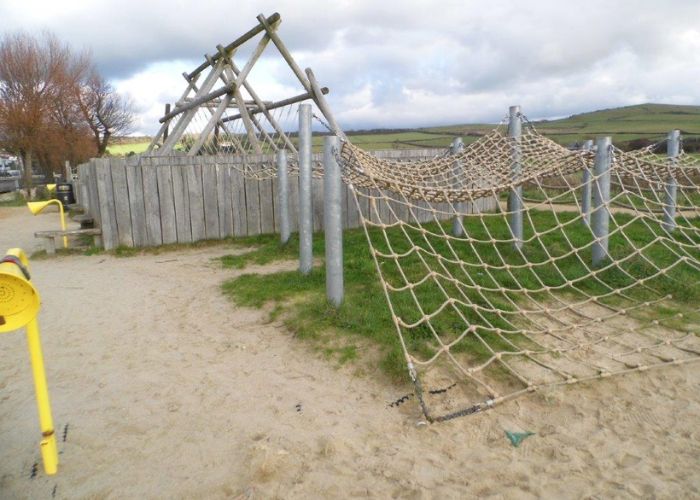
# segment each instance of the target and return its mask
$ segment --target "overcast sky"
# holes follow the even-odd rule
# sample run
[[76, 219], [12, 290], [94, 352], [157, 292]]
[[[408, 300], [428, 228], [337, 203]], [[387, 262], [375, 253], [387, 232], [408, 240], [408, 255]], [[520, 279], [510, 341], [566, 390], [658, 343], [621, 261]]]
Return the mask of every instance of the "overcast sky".
[[[120, 91], [131, 96], [138, 116], [137, 133], [154, 134], [165, 102], [177, 101], [185, 87], [181, 74], [201, 64], [205, 53], [214, 53], [216, 44], [227, 44], [256, 24], [256, 14], [279, 12], [283, 18], [278, 32], [302, 68], [312, 67], [321, 84], [332, 89], [328, 99], [343, 129], [425, 126], [477, 122], [499, 122], [511, 104], [520, 104], [529, 118], [557, 117], [598, 109], [646, 102], [700, 104], [700, 0], [564, 1], [374, 0], [298, 1], [183, 0], [0, 0], [0, 34], [20, 30], [36, 34], [47, 28], [77, 49], [89, 49], [100, 70]], [[251, 78], [263, 99], [285, 98], [298, 92], [300, 88], [277, 54], [270, 50]]]

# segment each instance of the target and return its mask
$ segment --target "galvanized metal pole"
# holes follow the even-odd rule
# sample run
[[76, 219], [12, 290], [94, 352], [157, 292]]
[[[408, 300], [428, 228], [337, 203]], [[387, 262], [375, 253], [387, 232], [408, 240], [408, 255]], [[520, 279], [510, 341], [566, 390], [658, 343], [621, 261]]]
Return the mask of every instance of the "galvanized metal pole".
[[[581, 200], [582, 220], [586, 226], [590, 226], [591, 196], [591, 173], [590, 169], [586, 167], [583, 171]], [[593, 140], [586, 140], [582, 146], [582, 151], [589, 151], [593, 150]]]
[[326, 277], [326, 292], [328, 301], [337, 308], [342, 303], [344, 294], [343, 289], [343, 265], [342, 186], [341, 171], [335, 156], [339, 149], [340, 143], [338, 136], [326, 136], [324, 140], [324, 220]]
[[665, 186], [666, 200], [663, 208], [664, 214], [664, 222], [663, 227], [667, 232], [672, 232], [676, 226], [675, 219], [677, 200], [677, 182], [673, 170], [676, 164], [680, 151], [680, 130], [673, 130], [668, 134], [667, 143], [667, 155], [671, 172]]
[[611, 150], [611, 137], [600, 137], [596, 139], [596, 152], [594, 168], [593, 197], [593, 208], [591, 218], [591, 224], [593, 233], [596, 239], [592, 246], [592, 262], [594, 266], [598, 265], [608, 257], [609, 218], [610, 184]]
[[280, 243], [287, 244], [290, 237], [289, 200], [288, 170], [287, 161], [287, 151], [283, 149], [279, 149], [276, 154], [277, 177], [278, 185], [279, 224], [280, 230]]
[[[523, 213], [522, 186], [520, 185], [511, 190], [509, 194], [508, 201], [509, 222], [510, 230], [514, 240], [513, 245], [516, 250], [522, 249], [523, 239]], [[509, 109], [509, 121], [508, 134], [510, 138], [514, 139], [511, 170], [513, 182], [518, 182], [522, 171], [521, 160], [520, 140], [522, 127], [520, 106], [511, 106]]]
[[310, 273], [312, 269], [312, 239], [313, 235], [312, 214], [312, 133], [311, 129], [312, 123], [312, 106], [308, 103], [299, 104], [299, 145], [298, 150], [299, 172], [299, 228], [300, 250], [300, 262], [299, 271], [305, 275]]
[[[463, 217], [462, 215], [465, 211], [465, 202], [455, 202], [454, 206], [456, 213], [455, 217], [453, 219], [453, 228], [452, 232], [454, 236], [459, 237], [464, 234], [463, 225]], [[451, 153], [454, 155], [461, 153], [464, 148], [464, 144], [461, 137], [457, 137], [452, 141], [451, 148]], [[462, 166], [460, 161], [455, 161], [453, 167], [453, 177], [456, 179], [461, 177], [460, 171]]]

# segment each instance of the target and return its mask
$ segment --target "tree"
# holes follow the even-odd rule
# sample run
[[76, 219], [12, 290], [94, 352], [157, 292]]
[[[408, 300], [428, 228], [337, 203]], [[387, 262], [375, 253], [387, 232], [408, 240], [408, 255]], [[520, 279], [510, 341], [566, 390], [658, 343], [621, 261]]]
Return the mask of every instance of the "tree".
[[133, 122], [133, 114], [131, 110], [131, 103], [117, 94], [115, 90], [97, 71], [93, 69], [83, 83], [79, 95], [79, 100], [83, 115], [94, 136], [94, 142], [97, 149], [98, 156], [104, 155], [111, 137], [117, 134], [126, 134], [130, 132]]

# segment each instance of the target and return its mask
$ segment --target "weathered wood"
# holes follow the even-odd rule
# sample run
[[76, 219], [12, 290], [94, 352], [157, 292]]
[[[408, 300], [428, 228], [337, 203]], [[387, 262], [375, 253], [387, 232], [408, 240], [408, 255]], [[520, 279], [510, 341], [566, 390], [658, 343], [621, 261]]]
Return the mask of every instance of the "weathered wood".
[[192, 237], [190, 217], [189, 195], [185, 170], [185, 166], [178, 163], [170, 166], [173, 188], [173, 197], [175, 212], [175, 220], [178, 243], [187, 243], [192, 242]]
[[313, 231], [315, 232], [323, 230], [323, 223], [324, 219], [323, 215], [324, 207], [323, 179], [313, 178], [312, 181], [312, 209]]
[[216, 165], [207, 162], [203, 159], [202, 170], [202, 178], [204, 205], [205, 227], [205, 235], [207, 239], [217, 239], [221, 237], [220, 233], [219, 222], [217, 186], [217, 178]]
[[98, 202], [100, 210], [100, 227], [102, 231], [104, 248], [109, 251], [118, 245], [118, 239], [114, 195], [110, 170], [110, 159], [98, 159], [95, 165], [95, 169], [98, 197]]
[[243, 174], [237, 168], [229, 167], [230, 171], [230, 175], [232, 198], [232, 212], [234, 236], [244, 236], [248, 234], [247, 223], [247, 215], [245, 185]]
[[[260, 33], [265, 29], [265, 25], [260, 24], [239, 37], [224, 48], [223, 52], [229, 52], [245, 43]], [[211, 62], [216, 62], [222, 57], [220, 54], [216, 54], [201, 64], [187, 76], [190, 78], [194, 77], [210, 66]], [[270, 25], [275, 25], [281, 21], [279, 13], [275, 13], [264, 20]]]
[[[264, 107], [269, 111], [279, 108], [309, 100], [313, 98], [313, 92], [306, 92], [274, 103]], [[241, 118], [240, 113], [229, 117], [222, 118], [222, 122], [234, 121]], [[247, 109], [249, 114], [255, 114], [263, 112], [263, 108], [258, 107]], [[326, 87], [322, 87], [321, 92], [324, 94], [328, 94], [330, 90]]]
[[255, 179], [244, 179], [246, 203], [248, 235], [256, 235], [261, 233], [260, 209], [259, 182]]
[[125, 167], [128, 191], [133, 243], [135, 247], [142, 247], [148, 245], [148, 239], [146, 229], [146, 223], [144, 199], [144, 192], [142, 176], [142, 165], [131, 165], [127, 164]]
[[217, 163], [215, 167], [216, 171], [217, 181], [216, 185], [217, 189], [217, 196], [219, 219], [219, 227], [220, 237], [225, 238], [233, 235], [232, 197], [230, 175], [230, 168]]
[[99, 199], [97, 187], [96, 168], [97, 159], [90, 159], [87, 170], [88, 176], [89, 202], [89, 212], [96, 221], [100, 221], [100, 208], [98, 199]]
[[261, 210], [261, 230], [262, 234], [271, 234], [275, 232], [274, 217], [274, 205], [276, 201], [273, 192], [271, 179], [260, 180], [259, 183], [260, 204]]
[[162, 238], [161, 219], [158, 189], [156, 165], [144, 165], [142, 169], [142, 174], [144, 194], [144, 202], [146, 227], [147, 245], [152, 246], [162, 245], [163, 241]]
[[173, 191], [173, 184], [170, 165], [169, 167], [167, 158], [159, 158], [155, 167], [158, 187], [158, 198], [160, 209], [161, 226], [162, 240], [164, 244], [171, 244], [178, 242], [176, 224], [176, 218]]
[[118, 233], [117, 238], [119, 245], [134, 247], [134, 242], [132, 232], [132, 225], [129, 201], [129, 194], [126, 175], [126, 163], [123, 159], [115, 158], [111, 160], [112, 188], [113, 186], [117, 229]]
[[198, 241], [206, 238], [204, 210], [204, 203], [202, 191], [202, 172], [201, 157], [198, 157], [195, 164], [187, 165], [185, 168], [190, 210], [191, 232], [192, 241]]

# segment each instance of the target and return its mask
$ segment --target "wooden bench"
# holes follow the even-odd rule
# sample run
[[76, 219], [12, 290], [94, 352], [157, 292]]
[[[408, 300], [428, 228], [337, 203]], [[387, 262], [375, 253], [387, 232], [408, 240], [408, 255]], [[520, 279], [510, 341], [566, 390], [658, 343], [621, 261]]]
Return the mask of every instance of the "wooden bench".
[[102, 247], [101, 230], [99, 229], [76, 229], [74, 230], [62, 230], [40, 231], [34, 233], [35, 237], [42, 239], [47, 255], [55, 255], [56, 251], [56, 238], [59, 237], [81, 235], [88, 235], [93, 237], [94, 246]]

